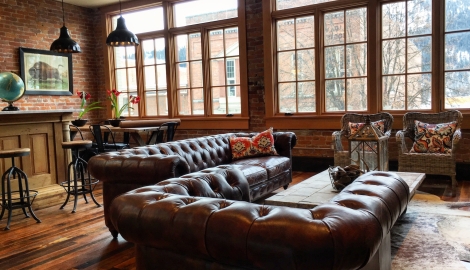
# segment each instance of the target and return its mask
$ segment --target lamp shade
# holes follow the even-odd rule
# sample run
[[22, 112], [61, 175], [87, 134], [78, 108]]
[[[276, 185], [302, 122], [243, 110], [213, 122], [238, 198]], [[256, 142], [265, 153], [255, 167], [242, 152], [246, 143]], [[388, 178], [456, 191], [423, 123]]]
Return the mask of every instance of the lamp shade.
[[128, 46], [132, 45], [135, 46], [139, 45], [139, 42], [137, 36], [127, 29], [126, 25], [125, 24], [125, 20], [121, 15], [117, 20], [117, 24], [116, 29], [109, 34], [106, 40], [106, 43], [110, 46]]
[[53, 51], [61, 53], [80, 53], [81, 51], [79, 44], [70, 37], [69, 32], [65, 25], [60, 29], [60, 34], [59, 38], [54, 41], [51, 45], [50, 50]]

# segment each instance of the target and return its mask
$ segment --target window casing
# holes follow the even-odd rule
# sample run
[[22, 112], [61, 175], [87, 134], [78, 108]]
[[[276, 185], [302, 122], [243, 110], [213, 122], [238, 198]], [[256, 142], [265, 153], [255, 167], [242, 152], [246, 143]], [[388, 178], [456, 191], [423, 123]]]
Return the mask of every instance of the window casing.
[[[246, 69], [245, 17], [237, 7], [245, 5], [244, 0], [227, 0], [224, 5], [214, 0], [190, 1], [162, 1], [155, 7], [148, 7], [135, 12], [129, 10], [129, 14], [154, 9], [163, 14], [162, 22], [157, 22], [153, 29], [146, 26], [147, 32], [136, 30], [136, 25], [128, 22], [125, 10], [122, 14], [129, 26], [133, 25], [135, 29], [128, 28], [138, 35], [141, 44], [136, 47], [114, 48], [110, 50], [110, 88], [115, 88], [129, 95], [137, 95], [141, 97], [141, 102], [129, 111], [128, 115], [143, 118], [163, 117], [183, 119], [194, 122], [181, 128], [213, 128], [213, 122], [209, 123], [203, 119], [212, 118], [214, 122], [223, 121], [222, 129], [231, 122], [234, 128], [248, 128], [248, 89]], [[185, 8], [185, 5], [212, 2], [216, 3], [207, 9]], [[165, 23], [164, 18], [175, 18], [186, 11], [184, 23], [179, 18]], [[219, 70], [214, 70], [212, 62], [220, 62]], [[222, 44], [218, 51], [212, 50], [216, 43]], [[214, 40], [210, 36], [220, 36], [222, 41]], [[116, 15], [108, 17], [110, 22], [116, 19]], [[220, 82], [215, 79], [222, 78]]]
[[[396, 115], [394, 127], [401, 128], [401, 116], [408, 111], [436, 112], [456, 108], [467, 114], [470, 108], [470, 47], [462, 45], [470, 42], [470, 13], [461, 8], [465, 6], [465, 0], [447, 0], [443, 1], [427, 0], [405, 1], [368, 0], [360, 1], [333, 1], [312, 0], [296, 1], [270, 0], [263, 4], [263, 16], [270, 18], [272, 24], [264, 24], [266, 101], [266, 111], [267, 125], [279, 128], [337, 128], [339, 119], [345, 112], [370, 113], [388, 111]], [[298, 94], [299, 72], [303, 67], [291, 60], [298, 57], [283, 57], [282, 52], [291, 50], [294, 55], [300, 51], [293, 45], [284, 51], [285, 35], [278, 22], [292, 21], [291, 36], [296, 34], [295, 25], [297, 18], [314, 17], [314, 31], [310, 34], [315, 41], [313, 54], [311, 58], [314, 64], [313, 86], [308, 88], [315, 97], [310, 106], [315, 109], [307, 111], [299, 110]], [[298, 101], [287, 109], [283, 104], [288, 96]], [[283, 86], [287, 83], [292, 85], [287, 92]], [[348, 35], [351, 28], [355, 31], [354, 35]], [[285, 79], [288, 69], [292, 70]], [[354, 22], [351, 18], [361, 18]], [[330, 95], [336, 91], [337, 96]], [[282, 9], [275, 8], [282, 5]]]

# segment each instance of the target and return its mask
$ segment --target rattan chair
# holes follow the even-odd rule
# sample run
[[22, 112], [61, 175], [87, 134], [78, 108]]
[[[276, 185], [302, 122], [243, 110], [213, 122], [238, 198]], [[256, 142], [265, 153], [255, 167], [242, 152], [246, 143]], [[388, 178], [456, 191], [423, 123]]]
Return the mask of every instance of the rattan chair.
[[[332, 144], [334, 152], [334, 165], [344, 167], [352, 163], [349, 154], [349, 150], [343, 147], [343, 141], [346, 141], [349, 136], [349, 122], [358, 123], [365, 122], [365, 114], [349, 113], [345, 113], [341, 119], [341, 130], [333, 132], [332, 137]], [[369, 114], [371, 122], [382, 120], [384, 121], [384, 134], [390, 138], [393, 121], [393, 117], [391, 114], [384, 112], [381, 113], [373, 114]]]
[[[396, 137], [398, 149], [398, 171], [405, 172], [417, 172], [429, 174], [450, 176], [452, 181], [452, 196], [455, 196], [455, 191], [457, 186], [456, 175], [456, 167], [455, 154], [461, 135], [460, 129], [463, 118], [461, 113], [455, 110], [438, 113], [426, 113], [410, 112], [405, 114], [403, 118], [403, 130], [396, 133]], [[409, 153], [415, 138], [415, 120], [431, 124], [446, 123], [456, 121], [456, 129], [452, 137], [452, 150], [450, 154], [436, 153]]]

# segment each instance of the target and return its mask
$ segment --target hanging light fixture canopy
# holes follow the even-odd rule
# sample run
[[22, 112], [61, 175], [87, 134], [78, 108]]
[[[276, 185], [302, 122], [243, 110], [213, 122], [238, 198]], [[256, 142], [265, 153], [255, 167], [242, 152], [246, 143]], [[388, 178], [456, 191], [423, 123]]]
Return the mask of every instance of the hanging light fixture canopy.
[[53, 51], [61, 53], [80, 53], [81, 51], [79, 44], [70, 37], [69, 31], [65, 25], [65, 17], [64, 4], [63, 0], [62, 1], [63, 21], [63, 25], [60, 29], [60, 34], [59, 38], [54, 41], [51, 45], [50, 50]]
[[120, 46], [131, 46], [131, 45], [135, 46], [139, 45], [139, 42], [137, 36], [126, 28], [125, 20], [122, 16], [121, 11], [122, 13], [121, 1], [119, 1], [120, 5], [120, 16], [117, 20], [117, 24], [116, 29], [109, 34], [106, 40], [107, 45], [115, 47]]

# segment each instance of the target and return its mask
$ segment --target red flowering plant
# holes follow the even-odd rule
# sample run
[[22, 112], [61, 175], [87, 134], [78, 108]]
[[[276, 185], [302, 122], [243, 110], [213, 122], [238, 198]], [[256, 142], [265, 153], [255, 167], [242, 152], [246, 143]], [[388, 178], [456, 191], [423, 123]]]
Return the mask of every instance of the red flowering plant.
[[91, 94], [90, 94], [86, 92], [82, 92], [78, 91], [77, 94], [80, 98], [81, 100], [80, 111], [78, 115], [78, 119], [80, 120], [86, 113], [92, 110], [98, 109], [103, 108], [99, 106], [100, 104], [100, 102], [94, 102], [86, 106], [86, 102], [91, 98]]
[[129, 100], [120, 107], [119, 108], [118, 97], [122, 92], [121, 92], [114, 89], [112, 90], [107, 90], [108, 100], [112, 101], [111, 102], [111, 108], [113, 112], [114, 116], [114, 119], [120, 119], [121, 115], [124, 110], [128, 108], [131, 109], [135, 109], [129, 104], [136, 104], [140, 102], [140, 97], [131, 95], [129, 96]]

